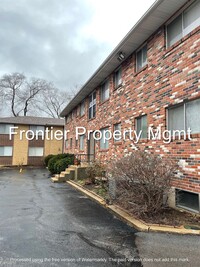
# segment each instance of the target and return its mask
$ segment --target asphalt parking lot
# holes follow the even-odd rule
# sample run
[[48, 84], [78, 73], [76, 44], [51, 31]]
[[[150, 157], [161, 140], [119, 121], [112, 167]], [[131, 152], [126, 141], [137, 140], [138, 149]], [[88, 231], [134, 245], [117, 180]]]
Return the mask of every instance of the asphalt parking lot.
[[25, 170], [21, 173], [17, 170], [0, 170], [0, 266], [88, 266], [142, 266], [146, 267], [163, 266], [186, 266], [199, 267], [200, 240], [199, 236], [184, 236], [154, 233], [140, 233], [125, 224], [101, 206], [75, 190], [67, 184], [52, 184], [45, 169], [30, 169]]

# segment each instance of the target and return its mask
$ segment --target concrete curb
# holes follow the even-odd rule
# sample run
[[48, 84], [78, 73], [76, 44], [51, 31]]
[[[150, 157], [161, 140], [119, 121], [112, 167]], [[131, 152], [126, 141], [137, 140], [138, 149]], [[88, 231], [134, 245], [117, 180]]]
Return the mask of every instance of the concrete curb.
[[140, 231], [147, 232], [161, 232], [178, 234], [189, 235], [200, 235], [200, 230], [185, 229], [183, 226], [179, 227], [167, 226], [168, 225], [147, 224], [140, 220], [135, 218], [126, 211], [122, 209], [122, 208], [116, 205], [107, 205], [105, 200], [101, 197], [99, 196], [95, 193], [85, 188], [79, 184], [73, 181], [67, 181], [68, 184], [80, 191], [89, 197], [109, 210], [121, 219], [138, 230]]

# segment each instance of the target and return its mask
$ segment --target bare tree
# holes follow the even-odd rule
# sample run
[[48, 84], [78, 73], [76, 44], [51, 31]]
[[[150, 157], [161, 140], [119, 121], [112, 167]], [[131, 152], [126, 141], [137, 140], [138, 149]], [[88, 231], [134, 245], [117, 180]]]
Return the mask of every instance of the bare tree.
[[59, 90], [53, 87], [52, 88], [48, 88], [48, 90], [45, 90], [43, 91], [41, 96], [35, 104], [36, 104], [36, 108], [42, 112], [44, 114], [50, 117], [57, 118], [59, 118], [61, 112], [69, 101], [71, 100], [71, 96], [67, 93]]
[[0, 86], [3, 96], [4, 101], [9, 102], [13, 116], [15, 116], [15, 117], [19, 115], [18, 107], [19, 101], [19, 93], [22, 86], [24, 85], [25, 81], [25, 76], [22, 74], [18, 73], [15, 73], [11, 74], [5, 74], [0, 80]]
[[61, 91], [58, 89], [51, 83], [41, 79], [35, 78], [27, 79], [24, 74], [18, 73], [13, 73], [11, 74], [5, 74], [0, 80], [0, 101], [6, 105], [11, 111], [12, 115], [16, 117], [21, 115], [26, 116], [30, 114], [38, 115], [45, 115], [50, 117], [59, 118], [61, 112], [64, 107], [74, 95], [77, 90], [77, 86], [72, 90], [71, 96], [69, 93]]

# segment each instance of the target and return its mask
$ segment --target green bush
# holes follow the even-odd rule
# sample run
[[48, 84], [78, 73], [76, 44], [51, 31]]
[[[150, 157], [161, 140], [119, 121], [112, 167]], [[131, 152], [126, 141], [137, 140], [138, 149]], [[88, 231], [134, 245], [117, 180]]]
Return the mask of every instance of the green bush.
[[49, 154], [51, 155], [49, 155], [44, 158], [44, 162], [46, 167], [48, 166], [48, 163], [51, 158], [55, 156], [56, 155]]
[[51, 173], [52, 174], [56, 174], [56, 172], [55, 165], [58, 160], [56, 156], [55, 156], [51, 158], [48, 163], [48, 169]]
[[60, 173], [60, 172], [65, 170], [68, 166], [73, 164], [74, 162], [74, 156], [75, 155], [66, 153], [64, 154], [59, 154], [54, 156], [49, 159], [48, 164], [48, 169], [51, 173], [52, 174], [56, 174]]
[[68, 168], [70, 160], [67, 158], [62, 158], [64, 159], [57, 160], [55, 164], [55, 170], [57, 174], [62, 173], [60, 172], [65, 171], [66, 168]]

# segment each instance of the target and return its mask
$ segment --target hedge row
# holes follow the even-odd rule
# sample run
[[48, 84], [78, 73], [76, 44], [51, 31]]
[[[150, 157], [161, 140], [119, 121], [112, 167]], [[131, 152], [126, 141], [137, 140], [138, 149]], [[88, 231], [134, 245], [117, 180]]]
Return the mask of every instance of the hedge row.
[[73, 165], [74, 163], [74, 156], [75, 155], [66, 153], [64, 154], [52, 155], [48, 155], [44, 160], [46, 166], [51, 173], [52, 174], [58, 174], [65, 170], [69, 165]]

